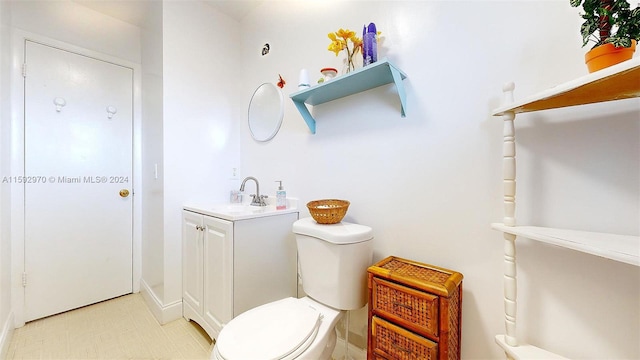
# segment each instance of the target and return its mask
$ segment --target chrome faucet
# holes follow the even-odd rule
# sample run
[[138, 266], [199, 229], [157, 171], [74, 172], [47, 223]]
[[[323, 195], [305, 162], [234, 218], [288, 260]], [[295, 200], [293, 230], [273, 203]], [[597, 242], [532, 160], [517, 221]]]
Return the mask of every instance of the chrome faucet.
[[244, 191], [245, 185], [248, 180], [253, 180], [256, 184], [256, 194], [251, 194], [252, 198], [252, 201], [250, 205], [257, 206], [264, 206], [268, 205], [266, 204], [264, 199], [268, 197], [267, 195], [260, 195], [259, 190], [259, 185], [258, 180], [254, 177], [249, 176], [251, 177], [246, 177], [242, 182], [239, 190], [242, 192]]

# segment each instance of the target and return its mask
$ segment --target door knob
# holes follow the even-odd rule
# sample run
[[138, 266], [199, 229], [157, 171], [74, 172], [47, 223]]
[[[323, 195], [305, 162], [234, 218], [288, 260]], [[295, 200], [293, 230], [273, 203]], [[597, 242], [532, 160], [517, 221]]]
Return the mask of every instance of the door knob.
[[123, 190], [120, 190], [119, 195], [124, 198], [125, 198], [129, 196], [129, 190], [125, 189], [121, 189]]

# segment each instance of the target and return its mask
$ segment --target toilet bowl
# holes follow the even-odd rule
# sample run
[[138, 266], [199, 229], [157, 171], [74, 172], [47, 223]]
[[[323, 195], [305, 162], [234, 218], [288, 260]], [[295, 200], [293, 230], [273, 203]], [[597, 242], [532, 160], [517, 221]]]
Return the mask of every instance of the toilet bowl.
[[312, 218], [304, 218], [294, 222], [293, 231], [296, 235], [296, 239], [303, 288], [307, 296], [299, 299], [290, 297], [259, 306], [242, 313], [224, 326], [218, 337], [210, 358], [218, 360], [273, 359], [285, 360], [298, 359], [322, 360], [330, 358], [336, 343], [336, 324], [347, 310], [359, 309], [366, 304], [366, 270], [372, 260], [372, 229], [366, 226], [344, 222], [336, 224], [326, 225], [317, 224]]

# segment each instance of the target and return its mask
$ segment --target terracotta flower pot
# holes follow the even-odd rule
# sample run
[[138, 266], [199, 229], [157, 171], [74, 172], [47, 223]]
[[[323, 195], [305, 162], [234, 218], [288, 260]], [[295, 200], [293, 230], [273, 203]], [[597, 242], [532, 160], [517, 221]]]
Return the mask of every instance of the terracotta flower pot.
[[617, 48], [613, 45], [608, 43], [608, 44], [601, 45], [591, 50], [585, 54], [585, 62], [590, 73], [594, 72], [619, 63], [631, 59], [636, 47], [636, 41], [632, 40], [631, 47], [623, 47]]

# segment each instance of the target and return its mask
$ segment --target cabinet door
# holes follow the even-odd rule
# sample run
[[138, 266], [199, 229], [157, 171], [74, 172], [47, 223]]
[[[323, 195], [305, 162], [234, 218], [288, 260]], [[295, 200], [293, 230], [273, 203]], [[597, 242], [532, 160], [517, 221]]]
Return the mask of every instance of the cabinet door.
[[233, 223], [225, 220], [204, 216], [203, 220], [204, 230], [204, 315], [205, 321], [212, 327], [215, 332], [219, 332], [225, 324], [232, 320], [233, 288]]
[[[183, 211], [182, 231], [183, 247], [183, 301], [197, 314], [202, 314], [203, 307], [203, 232], [201, 229], [203, 216], [195, 213]], [[186, 316], [189, 312], [185, 311]]]

